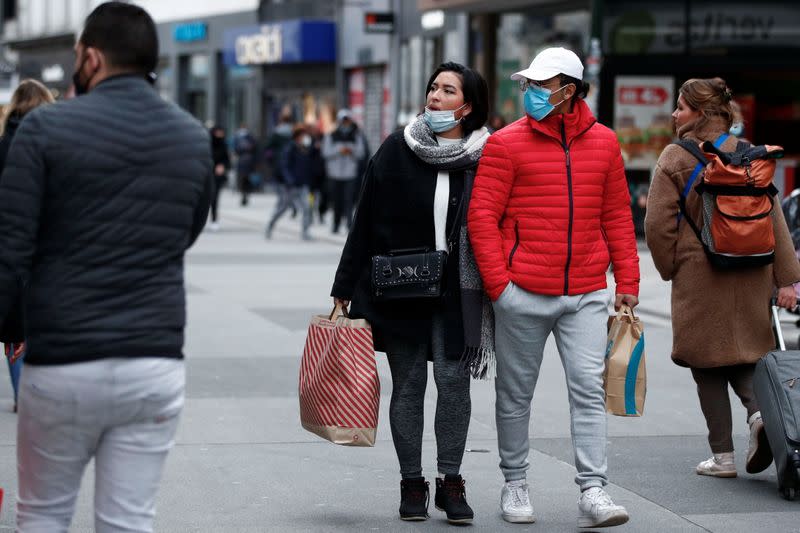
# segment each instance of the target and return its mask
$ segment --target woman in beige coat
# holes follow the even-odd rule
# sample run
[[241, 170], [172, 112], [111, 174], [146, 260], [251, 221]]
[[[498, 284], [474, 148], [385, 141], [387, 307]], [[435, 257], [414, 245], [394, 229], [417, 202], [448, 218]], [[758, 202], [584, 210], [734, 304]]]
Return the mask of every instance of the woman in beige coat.
[[[771, 265], [724, 271], [713, 269], [697, 236], [685, 221], [677, 221], [679, 197], [698, 162], [685, 148], [672, 144], [665, 148], [658, 161], [649, 193], [645, 225], [647, 242], [656, 267], [664, 280], [672, 281], [673, 362], [681, 366], [689, 367], [696, 382], [701, 407], [707, 423], [712, 457], [698, 464], [696, 472], [702, 475], [733, 478], [737, 475], [733, 452], [731, 408], [728, 393], [729, 383], [747, 410], [750, 438], [746, 469], [750, 473], [764, 471], [772, 461], [752, 386], [755, 363], [767, 352], [775, 347], [768, 305], [776, 287], [779, 306], [790, 309], [797, 304], [792, 284], [800, 280], [800, 268], [781, 209], [772, 209], [775, 240], [775, 262]], [[678, 137], [696, 142], [715, 141], [732, 126], [731, 93], [721, 78], [689, 80], [683, 84], [673, 118]], [[701, 197], [691, 190], [686, 199], [687, 213], [697, 224], [701, 223]], [[739, 139], [732, 135], [720, 147], [721, 151], [733, 152]]]

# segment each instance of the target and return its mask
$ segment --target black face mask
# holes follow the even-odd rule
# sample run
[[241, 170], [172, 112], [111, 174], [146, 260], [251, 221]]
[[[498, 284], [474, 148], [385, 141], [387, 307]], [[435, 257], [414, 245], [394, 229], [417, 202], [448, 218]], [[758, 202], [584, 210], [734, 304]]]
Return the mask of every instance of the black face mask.
[[76, 97], [88, 93], [88, 83], [83, 83], [80, 79], [80, 73], [82, 69], [85, 64], [87, 58], [85, 56], [77, 70], [72, 74], [72, 80], [75, 90]]

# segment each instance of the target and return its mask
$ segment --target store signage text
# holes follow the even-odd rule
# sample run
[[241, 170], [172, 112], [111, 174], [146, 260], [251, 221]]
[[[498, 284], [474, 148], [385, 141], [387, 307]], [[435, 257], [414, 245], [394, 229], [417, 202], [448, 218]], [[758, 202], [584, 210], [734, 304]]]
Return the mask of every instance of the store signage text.
[[[745, 43], [770, 41], [775, 25], [775, 17], [771, 15], [762, 15], [710, 12], [704, 15], [702, 19], [692, 21], [690, 36], [693, 45], [713, 44], [723, 42], [738, 42]], [[681, 24], [671, 23], [675, 31], [669, 32], [665, 37], [666, 43], [671, 46], [682, 46], [685, 40]]]
[[394, 30], [395, 18], [393, 13], [386, 13], [366, 12], [364, 15], [364, 29], [365, 33], [392, 33]]
[[235, 44], [236, 62], [240, 65], [261, 64], [278, 63], [282, 61], [283, 52], [282, 47], [282, 29], [280, 25], [263, 25], [260, 33], [253, 35], [244, 35], [237, 38]]
[[208, 27], [206, 23], [198, 22], [190, 23], [176, 25], [174, 29], [174, 39], [178, 42], [186, 42], [203, 41], [208, 38]]

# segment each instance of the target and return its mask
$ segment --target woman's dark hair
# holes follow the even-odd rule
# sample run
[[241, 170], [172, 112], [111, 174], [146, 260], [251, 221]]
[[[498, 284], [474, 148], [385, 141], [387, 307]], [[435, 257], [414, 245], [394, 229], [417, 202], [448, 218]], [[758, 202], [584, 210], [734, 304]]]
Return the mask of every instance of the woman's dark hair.
[[477, 71], [455, 62], [444, 62], [436, 69], [430, 77], [426, 86], [426, 95], [430, 90], [432, 85], [438, 75], [443, 72], [453, 72], [459, 75], [462, 82], [462, 90], [464, 97], [464, 102], [470, 104], [472, 108], [470, 114], [462, 119], [462, 126], [465, 136], [484, 126], [488, 118], [489, 108], [488, 86], [485, 80]]
[[574, 84], [576, 87], [576, 91], [572, 98], [586, 98], [590, 88], [590, 84], [582, 80], [569, 76], [563, 74], [559, 74], [560, 83], [562, 87], [569, 84]]
[[103, 52], [111, 67], [147, 74], [156, 70], [158, 58], [158, 38], [155, 24], [147, 12], [140, 7], [122, 2], [113, 1], [101, 4], [88, 15], [79, 42], [86, 47], [93, 47]]

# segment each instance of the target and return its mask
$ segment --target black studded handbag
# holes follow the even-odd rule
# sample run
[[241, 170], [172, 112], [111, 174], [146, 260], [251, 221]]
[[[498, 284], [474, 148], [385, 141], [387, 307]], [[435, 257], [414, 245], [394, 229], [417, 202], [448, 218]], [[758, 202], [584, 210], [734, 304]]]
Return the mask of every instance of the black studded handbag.
[[[448, 252], [443, 250], [430, 251], [428, 247], [392, 250], [384, 255], [376, 255], [372, 257], [370, 274], [373, 300], [378, 302], [405, 299], [421, 299], [440, 298], [445, 292], [445, 274]], [[456, 231], [460, 227], [459, 218], [463, 201], [463, 196], [453, 221], [453, 225], [447, 242], [448, 250], [452, 250]]]

